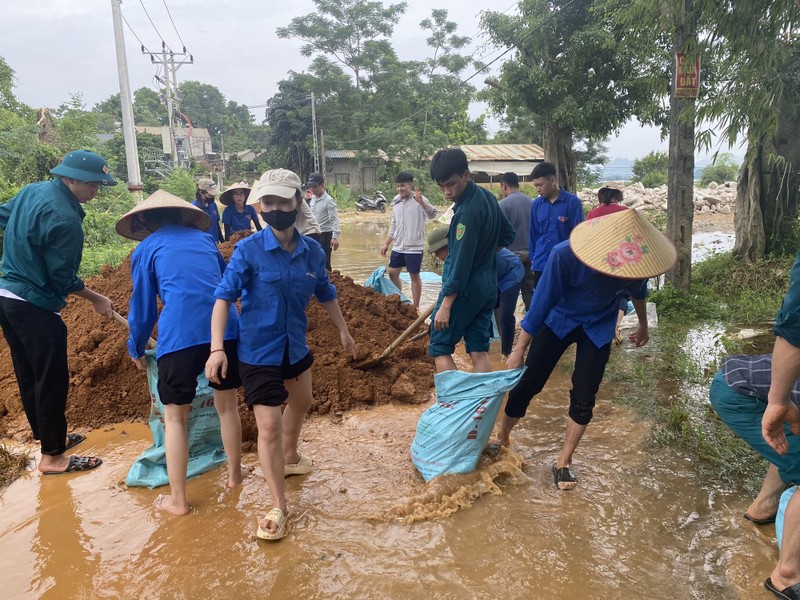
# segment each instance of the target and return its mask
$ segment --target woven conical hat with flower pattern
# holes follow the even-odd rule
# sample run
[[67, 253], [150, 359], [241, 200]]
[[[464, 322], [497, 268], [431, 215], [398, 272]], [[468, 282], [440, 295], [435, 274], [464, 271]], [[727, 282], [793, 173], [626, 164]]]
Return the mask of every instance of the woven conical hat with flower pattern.
[[587, 266], [609, 276], [628, 279], [642, 279], [657, 276], [673, 268], [677, 259], [677, 251], [672, 242], [652, 225], [638, 210], [631, 209], [584, 221], [574, 228], [569, 239], [571, 249], [578, 259]]

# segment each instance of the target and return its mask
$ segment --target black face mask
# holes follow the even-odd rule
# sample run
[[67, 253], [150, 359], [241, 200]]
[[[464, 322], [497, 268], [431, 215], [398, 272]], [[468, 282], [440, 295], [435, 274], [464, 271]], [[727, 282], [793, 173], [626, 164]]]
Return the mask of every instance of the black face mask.
[[293, 211], [287, 212], [280, 210], [274, 210], [267, 212], [262, 211], [261, 215], [265, 222], [273, 228], [279, 231], [284, 231], [293, 225], [296, 219], [298, 213], [298, 209], [294, 209]]

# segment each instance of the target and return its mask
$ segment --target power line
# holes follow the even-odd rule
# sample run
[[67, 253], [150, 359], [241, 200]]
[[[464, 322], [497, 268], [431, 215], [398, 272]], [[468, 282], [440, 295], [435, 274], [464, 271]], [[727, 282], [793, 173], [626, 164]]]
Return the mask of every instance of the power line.
[[140, 4], [142, 7], [147, 17], [159, 38], [162, 42], [162, 43], [166, 44], [166, 43], [163, 37], [158, 30], [148, 12], [143, 2], [143, 0], [139, 0]]
[[516, 47], [526, 39], [535, 33], [564, 10], [570, 6], [575, 0], [570, 0], [557, 11], [553, 13], [547, 18], [516, 41], [503, 52], [483, 67], [462, 82], [466, 83], [483, 71]]
[[122, 20], [124, 21], [128, 28], [140, 44], [143, 49], [147, 49], [146, 48], [144, 44], [137, 35], [125, 18], [124, 15], [120, 15], [122, 16]]
[[[560, 8], [558, 12], [554, 12], [547, 18], [513, 43], [501, 54], [478, 70], [469, 77], [461, 82], [465, 84], [513, 49], [523, 41], [538, 31], [551, 20], [561, 12], [572, 4], [576, 0], [569, 0], [564, 6]], [[424, 107], [419, 110], [389, 126], [389, 128], [395, 127], [409, 120], [428, 109], [428, 107]], [[354, 140], [350, 140], [345, 142], [341, 142], [342, 145], [349, 145], [369, 139], [373, 136], [368, 135]]]
[[179, 40], [183, 47], [185, 51], [186, 47], [186, 46], [181, 37], [178, 31], [169, 9], [167, 5], [166, 0], [162, 0], [170, 20], [177, 35]]

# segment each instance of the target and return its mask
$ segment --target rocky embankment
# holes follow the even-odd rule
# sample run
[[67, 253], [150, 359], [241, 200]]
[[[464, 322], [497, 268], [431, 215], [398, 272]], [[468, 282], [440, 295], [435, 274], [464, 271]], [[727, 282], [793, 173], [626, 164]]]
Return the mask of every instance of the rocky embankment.
[[[736, 200], [736, 181], [731, 181], [723, 184], [711, 183], [705, 188], [694, 187], [694, 200], [695, 212], [701, 214], [715, 214], [726, 215], [733, 214]], [[639, 209], [655, 208], [665, 210], [667, 209], [667, 186], [663, 185], [656, 188], [646, 188], [640, 183], [631, 183], [620, 181], [615, 183], [623, 187], [624, 204], [632, 208]], [[597, 205], [597, 189], [584, 188], [577, 194], [585, 206], [592, 208]]]

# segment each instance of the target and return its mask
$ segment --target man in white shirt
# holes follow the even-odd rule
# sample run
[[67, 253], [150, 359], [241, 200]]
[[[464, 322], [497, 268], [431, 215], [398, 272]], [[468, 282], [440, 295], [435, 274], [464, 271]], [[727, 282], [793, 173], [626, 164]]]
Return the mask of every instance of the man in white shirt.
[[392, 217], [389, 232], [380, 252], [381, 257], [385, 257], [390, 245], [394, 242], [387, 271], [392, 282], [401, 290], [400, 271], [405, 267], [411, 279], [412, 300], [415, 308], [419, 309], [422, 286], [420, 274], [425, 240], [425, 220], [435, 218], [437, 210], [420, 192], [418, 188], [413, 189], [413, 174], [401, 171], [396, 178], [396, 195], [392, 202]]
[[337, 250], [339, 245], [338, 239], [340, 234], [337, 208], [334, 200], [326, 191], [325, 182], [321, 173], [315, 172], [310, 175], [307, 183], [312, 193], [312, 198], [310, 204], [312, 211], [320, 229], [320, 243], [325, 251], [326, 257], [326, 267], [328, 271], [332, 271], [331, 262], [331, 251]]

